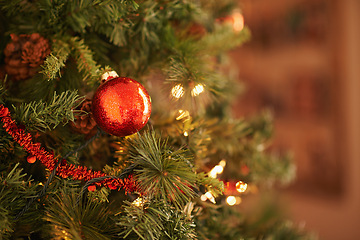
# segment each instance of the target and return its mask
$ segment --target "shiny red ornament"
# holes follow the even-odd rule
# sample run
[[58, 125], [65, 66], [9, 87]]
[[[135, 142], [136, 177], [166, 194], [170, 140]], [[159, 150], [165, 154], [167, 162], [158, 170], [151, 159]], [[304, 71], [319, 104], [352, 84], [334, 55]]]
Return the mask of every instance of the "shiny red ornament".
[[100, 128], [106, 132], [116, 136], [125, 136], [133, 134], [143, 128], [150, 118], [151, 110], [151, 100], [149, 95], [146, 90], [141, 84], [134, 80], [126, 77], [117, 77], [109, 80], [104, 83], [98, 88], [93, 97], [92, 108], [93, 117]]

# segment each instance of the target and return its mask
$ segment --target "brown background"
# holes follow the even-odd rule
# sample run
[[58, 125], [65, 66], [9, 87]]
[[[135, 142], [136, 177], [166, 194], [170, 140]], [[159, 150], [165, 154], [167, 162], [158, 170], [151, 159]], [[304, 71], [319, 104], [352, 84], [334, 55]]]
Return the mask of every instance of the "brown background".
[[317, 232], [320, 239], [332, 240], [339, 239], [360, 239], [360, 101], [360, 0], [241, 0], [240, 4], [245, 20], [252, 33], [252, 40], [230, 54], [239, 70], [239, 80], [245, 83], [246, 90], [233, 107], [238, 117], [253, 115], [265, 108], [270, 109], [275, 115], [275, 126], [274, 147], [280, 151], [292, 150], [297, 166], [297, 180], [283, 194], [293, 220], [299, 223], [305, 223], [305, 228]]

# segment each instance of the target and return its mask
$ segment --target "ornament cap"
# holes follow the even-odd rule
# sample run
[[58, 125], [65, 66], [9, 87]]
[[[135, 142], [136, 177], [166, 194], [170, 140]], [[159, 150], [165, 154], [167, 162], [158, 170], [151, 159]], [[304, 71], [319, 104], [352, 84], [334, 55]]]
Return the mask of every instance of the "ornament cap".
[[101, 83], [103, 83], [111, 79], [119, 77], [119, 75], [115, 72], [117, 71], [111, 71], [104, 73], [101, 77]]

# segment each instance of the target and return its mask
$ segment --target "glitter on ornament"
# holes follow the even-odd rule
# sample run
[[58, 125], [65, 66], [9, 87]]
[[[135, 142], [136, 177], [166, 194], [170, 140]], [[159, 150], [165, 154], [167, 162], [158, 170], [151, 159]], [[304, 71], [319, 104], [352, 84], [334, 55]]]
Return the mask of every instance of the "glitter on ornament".
[[135, 133], [142, 129], [149, 120], [151, 112], [151, 100], [145, 88], [138, 82], [132, 79], [124, 77], [119, 77], [117, 78], [113, 78], [107, 81], [98, 88], [93, 97], [92, 108], [93, 117], [100, 128], [106, 132], [112, 135], [124, 137]]

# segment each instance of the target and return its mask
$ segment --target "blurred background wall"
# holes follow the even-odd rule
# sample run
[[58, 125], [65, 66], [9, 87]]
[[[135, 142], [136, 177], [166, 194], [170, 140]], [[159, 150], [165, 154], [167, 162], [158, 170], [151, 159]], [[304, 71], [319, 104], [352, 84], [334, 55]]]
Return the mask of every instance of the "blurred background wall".
[[240, 4], [245, 21], [252, 33], [252, 40], [231, 54], [239, 69], [239, 78], [244, 84], [246, 91], [239, 98], [234, 107], [237, 117], [250, 116], [265, 108], [272, 110], [275, 120], [274, 148], [280, 152], [292, 150], [297, 166], [297, 180], [282, 194], [288, 205], [291, 216], [295, 222], [305, 224], [305, 228], [318, 233], [320, 239], [333, 240], [337, 239], [350, 240], [360, 239], [360, 86], [360, 0], [241, 0]]

